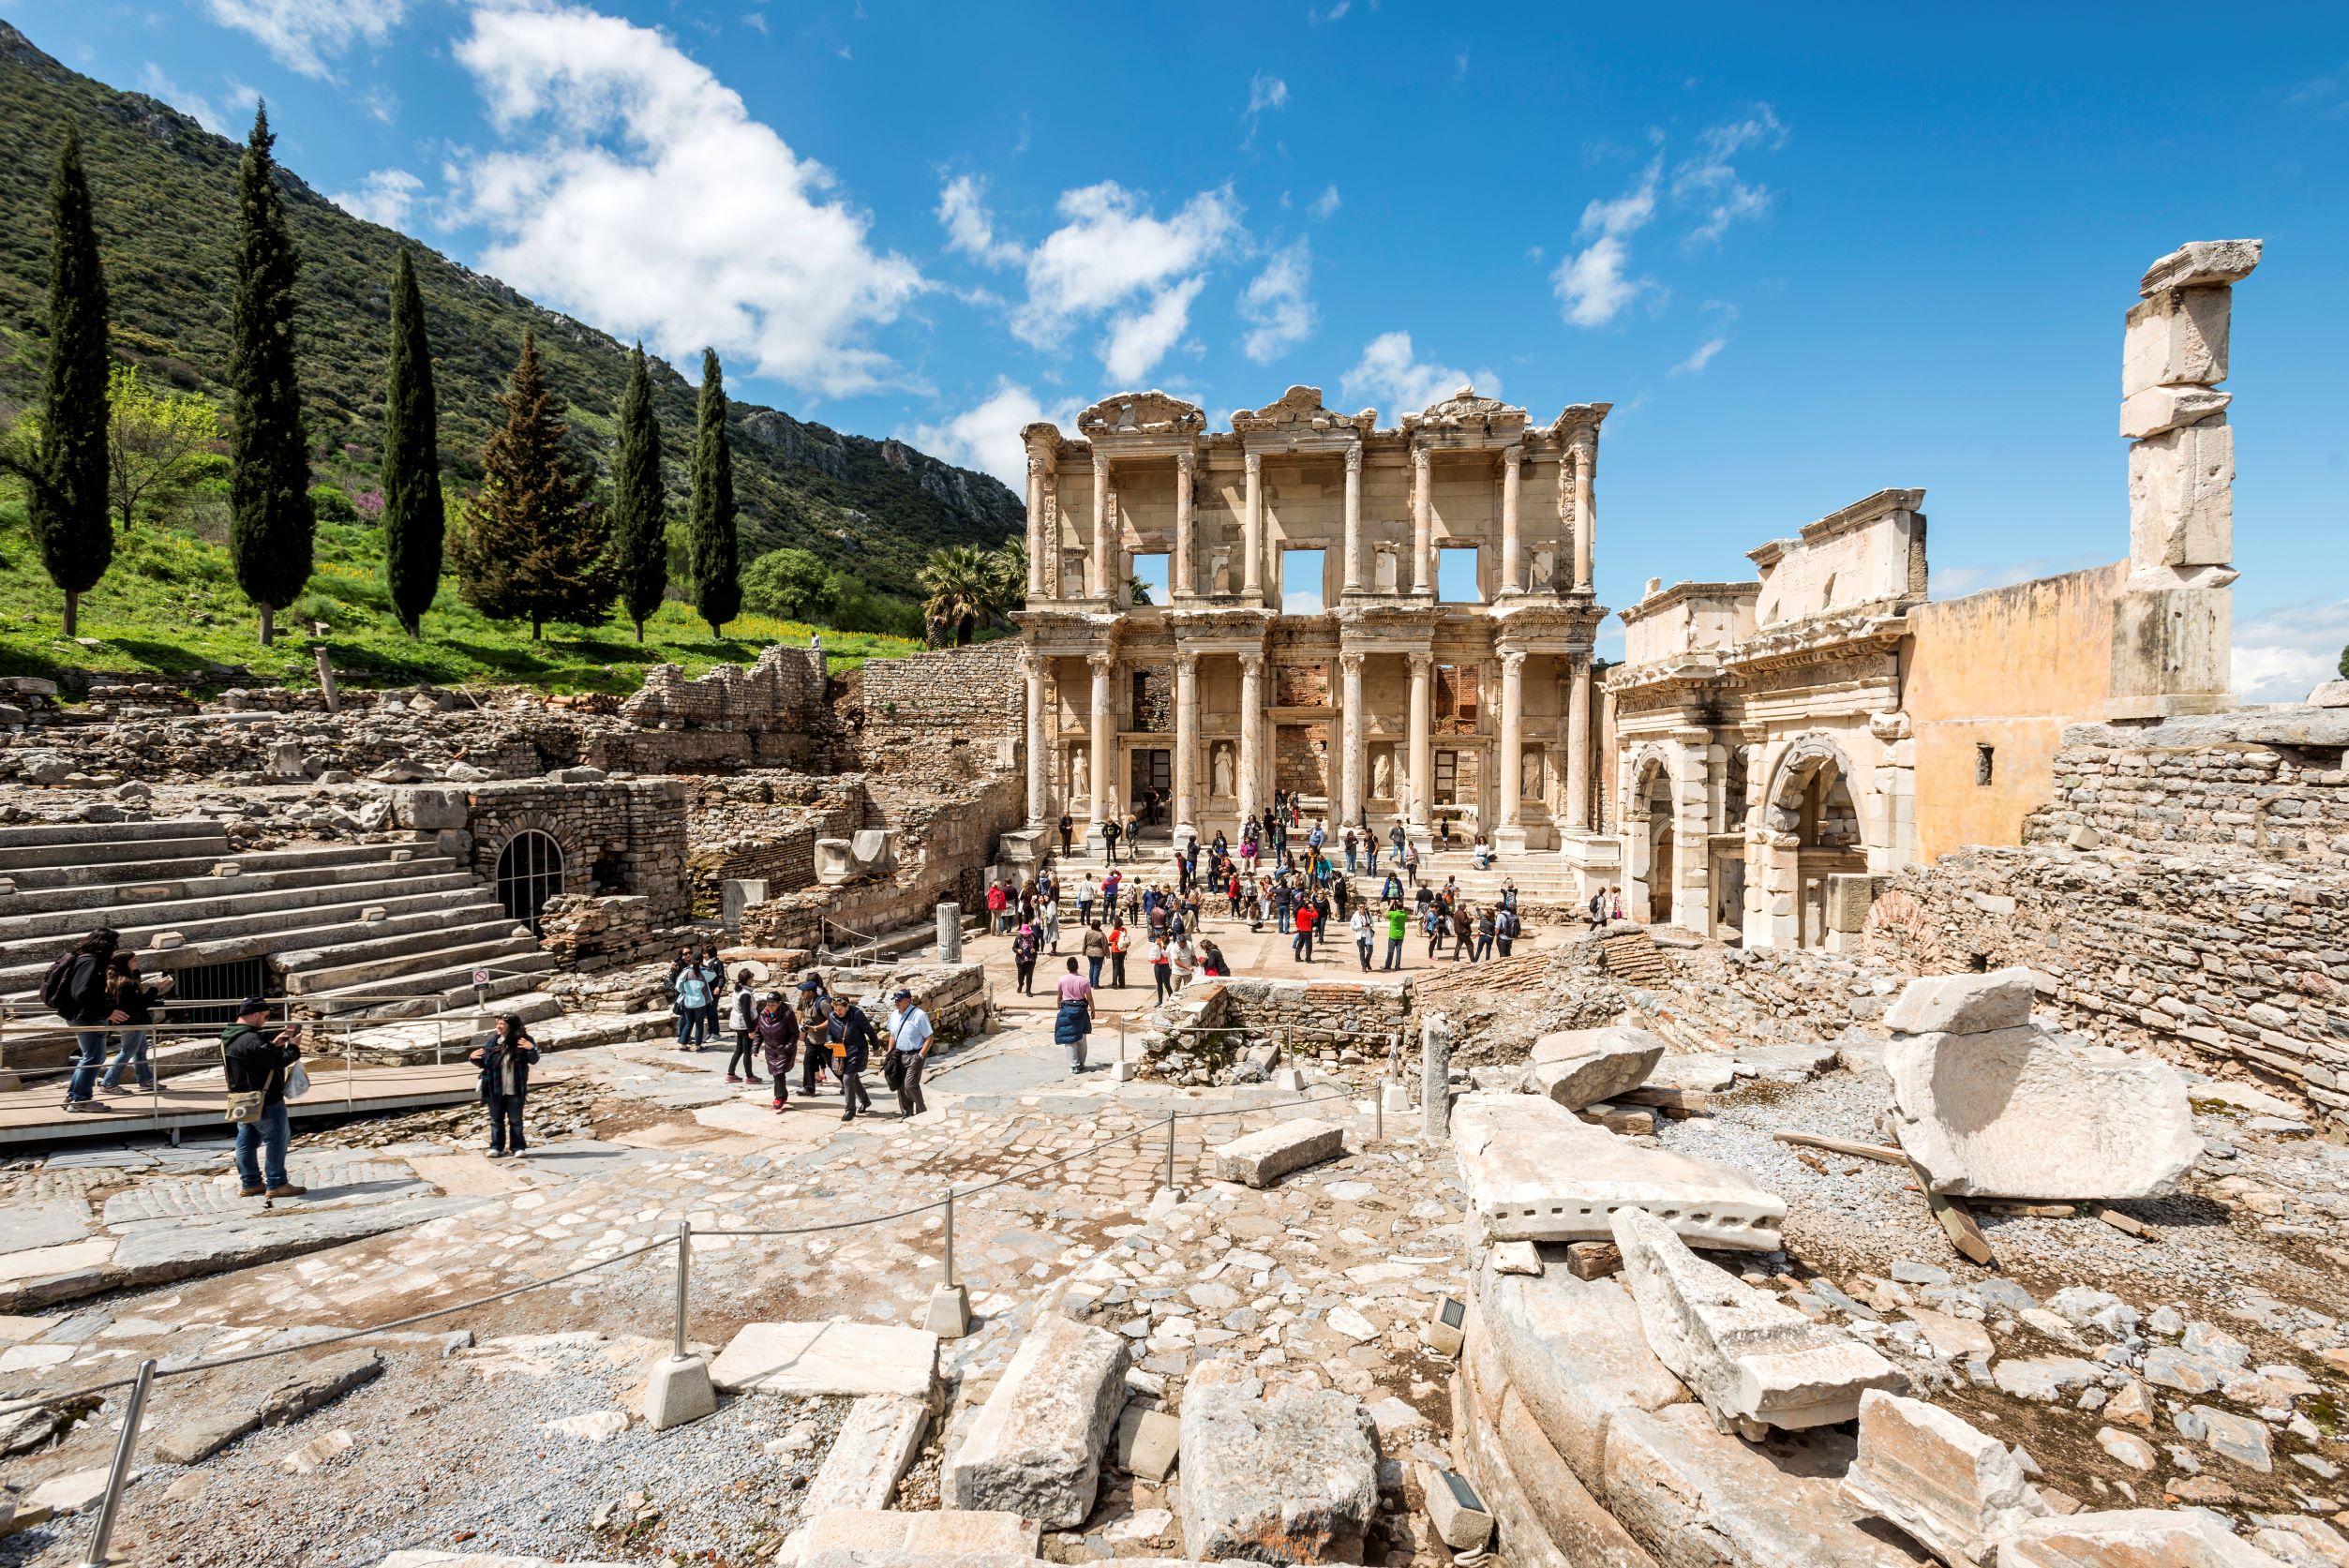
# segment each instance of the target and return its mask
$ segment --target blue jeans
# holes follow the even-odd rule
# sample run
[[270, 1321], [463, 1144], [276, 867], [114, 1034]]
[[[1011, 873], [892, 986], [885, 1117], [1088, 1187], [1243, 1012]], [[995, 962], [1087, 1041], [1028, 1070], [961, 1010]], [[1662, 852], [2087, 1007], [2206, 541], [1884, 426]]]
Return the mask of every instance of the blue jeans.
[[244, 1187], [287, 1186], [286, 1159], [290, 1138], [290, 1116], [283, 1102], [268, 1107], [257, 1123], [237, 1125], [235, 1136], [235, 1160]]
[[100, 1082], [102, 1087], [111, 1090], [119, 1086], [126, 1068], [133, 1068], [140, 1087], [148, 1088], [154, 1086], [155, 1072], [148, 1061], [148, 1034], [142, 1030], [129, 1030], [122, 1033], [117, 1055], [106, 1070]]
[[95, 1029], [81, 1029], [76, 1031], [77, 1056], [67, 1092], [67, 1102], [82, 1102], [91, 1098], [105, 1059], [109, 1030], [101, 1027]]
[[1398, 969], [1401, 966], [1404, 943], [1400, 938], [1389, 938], [1386, 943], [1384, 958], [1383, 967], [1389, 970]]
[[1088, 983], [1095, 989], [1099, 990], [1103, 962], [1103, 958], [1088, 958]]

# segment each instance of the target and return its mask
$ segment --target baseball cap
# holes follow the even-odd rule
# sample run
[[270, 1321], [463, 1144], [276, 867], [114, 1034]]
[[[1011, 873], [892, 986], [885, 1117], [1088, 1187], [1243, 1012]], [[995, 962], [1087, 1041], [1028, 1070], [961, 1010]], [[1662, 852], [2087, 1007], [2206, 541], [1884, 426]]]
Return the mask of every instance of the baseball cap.
[[900, 987], [892, 993], [892, 1000], [909, 999], [913, 996], [909, 989]]
[[265, 1012], [269, 1010], [269, 1004], [265, 998], [256, 995], [246, 998], [238, 1008], [238, 1016], [255, 1012]]

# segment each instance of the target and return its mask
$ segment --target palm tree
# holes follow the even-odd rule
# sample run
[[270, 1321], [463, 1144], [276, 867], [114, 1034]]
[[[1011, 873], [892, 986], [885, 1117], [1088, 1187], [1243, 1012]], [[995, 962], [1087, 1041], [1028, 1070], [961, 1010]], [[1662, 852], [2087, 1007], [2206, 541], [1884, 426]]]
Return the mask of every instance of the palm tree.
[[1134, 605], [1146, 606], [1152, 604], [1150, 589], [1146, 582], [1138, 575], [1130, 575], [1129, 584], [1130, 602]]
[[917, 574], [917, 581], [926, 594], [923, 605], [925, 619], [941, 636], [946, 628], [952, 627], [955, 647], [968, 646], [978, 626], [993, 617], [1000, 606], [1000, 571], [991, 553], [967, 545], [945, 546], [934, 552], [928, 563]]
[[1007, 541], [988, 556], [995, 576], [995, 613], [1025, 606], [1029, 566], [1029, 558], [1025, 539], [1015, 538]]

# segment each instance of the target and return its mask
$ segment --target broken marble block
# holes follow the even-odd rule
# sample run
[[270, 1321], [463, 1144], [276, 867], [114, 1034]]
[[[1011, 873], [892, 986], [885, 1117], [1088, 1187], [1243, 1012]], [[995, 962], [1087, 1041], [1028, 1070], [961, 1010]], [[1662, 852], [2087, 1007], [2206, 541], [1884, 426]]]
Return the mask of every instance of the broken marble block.
[[2027, 1025], [2035, 993], [2034, 976], [2027, 967], [2014, 966], [1988, 972], [1923, 977], [1910, 981], [1884, 1013], [1884, 1024], [1897, 1034], [1974, 1034]]
[[1212, 1150], [1215, 1177], [1261, 1188], [1299, 1169], [1343, 1156], [1344, 1133], [1340, 1127], [1309, 1119], [1285, 1121], [1235, 1139]]
[[1130, 1356], [1126, 1341], [1116, 1334], [1050, 1313], [1040, 1315], [944, 1469], [941, 1490], [952, 1509], [1004, 1511], [1038, 1518], [1048, 1528], [1068, 1530], [1083, 1523], [1094, 1507], [1103, 1453], [1129, 1394], [1124, 1382]]
[[2026, 1477], [2013, 1451], [1953, 1413], [1928, 1403], [1873, 1389], [1863, 1394], [1860, 1408], [1858, 1458], [1843, 1482], [1843, 1496], [1862, 1508], [1889, 1521], [1947, 1563], [1989, 1568], [1997, 1544], [2026, 1522], [2052, 1512]]
[[1362, 1561], [1364, 1537], [1378, 1503], [1377, 1461], [1370, 1419], [1356, 1399], [1340, 1392], [1282, 1385], [1266, 1396], [1261, 1381], [1237, 1361], [1218, 1357], [1197, 1366], [1184, 1393], [1180, 1415], [1181, 1520], [1187, 1554], [1195, 1562], [1235, 1558], [1278, 1564]]
[[1624, 1208], [1612, 1217], [1613, 1233], [1623, 1259], [1623, 1272], [1651, 1350], [1710, 1410], [1720, 1426], [1757, 1441], [1767, 1426], [1798, 1429], [1852, 1420], [1866, 1390], [1906, 1388], [1905, 1377], [1872, 1348], [1841, 1331], [1818, 1323], [1691, 1251], [1666, 1222], [1638, 1208]]
[[2087, 1513], [2028, 1521], [2001, 1546], [1997, 1568], [2282, 1568], [2282, 1561], [2235, 1535], [2218, 1516], [2199, 1510], [2134, 1509]]
[[2182, 1075], [2159, 1061], [2027, 1024], [1976, 1033], [1934, 1032], [1894, 1037], [1885, 1051], [1893, 1084], [1898, 1141], [1938, 1192], [1958, 1196], [2076, 1202], [2136, 1199], [2165, 1195], [2202, 1152]]
[[1531, 1050], [1523, 1087], [1574, 1112], [1610, 1099], [1645, 1083], [1665, 1053], [1665, 1042], [1645, 1031], [1615, 1025], [1602, 1029], [1560, 1031], [1539, 1037]]
[[1551, 1100], [1532, 1095], [1476, 1095], [1460, 1097], [1451, 1118], [1455, 1157], [1469, 1194], [1472, 1235], [1478, 1247], [1498, 1241], [1573, 1242], [1612, 1240], [1609, 1217], [1623, 1207], [1642, 1208], [1663, 1219], [1679, 1236], [1703, 1247], [1767, 1252], [1781, 1247], [1778, 1224], [1788, 1211], [1785, 1202], [1735, 1170], [1620, 1139]]

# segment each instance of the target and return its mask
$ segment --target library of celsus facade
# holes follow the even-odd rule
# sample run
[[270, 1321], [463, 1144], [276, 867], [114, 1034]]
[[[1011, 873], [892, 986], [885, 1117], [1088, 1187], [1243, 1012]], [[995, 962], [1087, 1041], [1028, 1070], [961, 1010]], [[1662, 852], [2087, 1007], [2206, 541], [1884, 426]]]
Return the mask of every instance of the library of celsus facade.
[[[1103, 823], [1159, 796], [1175, 837], [1230, 832], [1280, 792], [1302, 798], [1309, 816], [1371, 826], [1384, 838], [1398, 819], [1423, 843], [1447, 823], [1459, 843], [1481, 831], [1503, 850], [1556, 853], [1599, 883], [1611, 877], [1617, 847], [1598, 832], [1592, 645], [1604, 613], [1593, 590], [1597, 439], [1608, 403], [1578, 404], [1536, 426], [1524, 410], [1464, 390], [1392, 427], [1324, 408], [1316, 388], [1299, 387], [1213, 433], [1201, 408], [1157, 392], [1116, 395], [1083, 411], [1072, 435], [1046, 423], [1026, 427], [1029, 580], [1025, 612], [1028, 793], [1032, 827], [1072, 815], [1097, 843]], [[1136, 603], [1137, 560], [1163, 554], [1168, 603]]]

